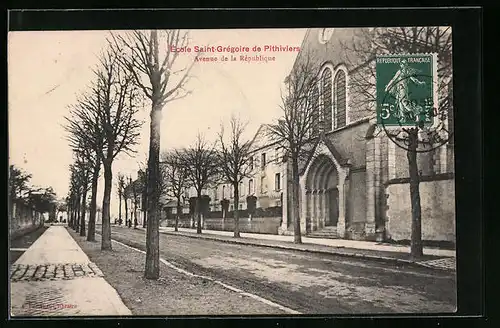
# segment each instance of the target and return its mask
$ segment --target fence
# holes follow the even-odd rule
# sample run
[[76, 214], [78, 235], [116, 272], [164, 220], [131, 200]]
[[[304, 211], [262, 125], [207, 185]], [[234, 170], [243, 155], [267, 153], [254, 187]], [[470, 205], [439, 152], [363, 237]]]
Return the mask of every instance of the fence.
[[[277, 216], [278, 212], [277, 208], [276, 210], [267, 211], [266, 214], [275, 214], [272, 216], [263, 216], [264, 211], [256, 211], [257, 216], [250, 219], [245, 211], [240, 211], [239, 226], [241, 232], [271, 234], [278, 234], [278, 229], [282, 221], [282, 215]], [[222, 218], [222, 213], [220, 212], [212, 212], [208, 213], [207, 217], [203, 219], [203, 229], [222, 231], [234, 231], [234, 225], [233, 212], [229, 212], [227, 217]], [[196, 216], [193, 220], [190, 215], [185, 214], [178, 220], [178, 228], [191, 228], [194, 222], [196, 222]], [[171, 227], [175, 226], [175, 214], [163, 221], [162, 226], [166, 226]]]

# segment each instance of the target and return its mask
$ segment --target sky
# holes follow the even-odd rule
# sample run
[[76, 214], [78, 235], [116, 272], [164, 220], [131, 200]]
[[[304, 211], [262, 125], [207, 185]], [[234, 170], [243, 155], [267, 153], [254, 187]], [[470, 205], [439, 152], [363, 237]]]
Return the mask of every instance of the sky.
[[[8, 32], [8, 99], [9, 131], [9, 162], [32, 174], [31, 184], [42, 187], [53, 187], [59, 198], [66, 197], [69, 185], [69, 165], [73, 162], [71, 150], [66, 139], [66, 133], [63, 127], [69, 106], [75, 104], [77, 95], [85, 91], [93, 78], [92, 68], [97, 65], [98, 55], [105, 46], [109, 31], [32, 31], [26, 32]], [[203, 57], [218, 57], [218, 62], [197, 62], [193, 68], [192, 78], [186, 87], [191, 93], [188, 97], [171, 102], [164, 107], [161, 128], [161, 150], [187, 146], [193, 143], [199, 131], [209, 140], [215, 140], [221, 124], [227, 122], [233, 114], [248, 122], [246, 136], [251, 139], [261, 124], [271, 123], [280, 116], [280, 89], [285, 78], [290, 71], [297, 55], [296, 51], [278, 52], [261, 52], [260, 55], [275, 57], [274, 61], [262, 62], [220, 61], [221, 54], [207, 54]], [[300, 47], [307, 29], [239, 29], [235, 30], [189, 30], [190, 46], [194, 51], [194, 46], [246, 46], [250, 48], [250, 56], [259, 55], [251, 51], [253, 47], [266, 45]], [[144, 121], [136, 156], [119, 155], [113, 165], [114, 177], [119, 172], [136, 177], [139, 165], [147, 160], [149, 133], [149, 117], [150, 103], [146, 102], [138, 117]], [[118, 214], [118, 202], [114, 178], [111, 211], [112, 218]], [[179, 53], [179, 65], [189, 62], [193, 54]], [[103, 183], [102, 178], [99, 184], [98, 204], [102, 206]], [[229, 58], [231, 53], [223, 53]], [[241, 54], [235, 54], [238, 60]]]

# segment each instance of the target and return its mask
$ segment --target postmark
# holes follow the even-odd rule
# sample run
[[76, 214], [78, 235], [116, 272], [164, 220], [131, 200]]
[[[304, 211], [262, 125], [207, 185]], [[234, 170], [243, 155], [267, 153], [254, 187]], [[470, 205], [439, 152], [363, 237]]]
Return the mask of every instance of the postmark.
[[381, 127], [395, 144], [404, 149], [409, 150], [408, 132], [412, 129], [418, 129], [418, 141], [417, 152], [427, 152], [437, 148], [448, 142], [452, 136], [448, 124], [448, 114], [449, 108], [439, 108], [439, 93], [437, 71], [437, 58], [435, 54], [403, 54], [399, 55], [389, 55], [377, 56], [376, 61], [377, 124]]

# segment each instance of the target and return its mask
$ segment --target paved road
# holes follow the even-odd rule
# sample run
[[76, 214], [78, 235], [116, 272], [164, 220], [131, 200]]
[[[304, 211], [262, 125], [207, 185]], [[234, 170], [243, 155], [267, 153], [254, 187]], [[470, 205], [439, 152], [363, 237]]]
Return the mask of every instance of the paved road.
[[[338, 314], [451, 312], [455, 311], [456, 298], [455, 287], [455, 275], [424, 268], [401, 268], [393, 264], [300, 252], [231, 244], [179, 236], [160, 234], [160, 249], [161, 257], [183, 268], [192, 272], [211, 276], [237, 287], [306, 314]], [[145, 250], [145, 231], [118, 227], [113, 227], [112, 238], [138, 248]]]

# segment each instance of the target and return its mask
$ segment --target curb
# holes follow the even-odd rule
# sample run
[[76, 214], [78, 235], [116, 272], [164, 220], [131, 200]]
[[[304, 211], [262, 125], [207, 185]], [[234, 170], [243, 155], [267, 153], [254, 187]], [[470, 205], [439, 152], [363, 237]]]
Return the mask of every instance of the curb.
[[[409, 260], [399, 259], [390, 257], [367, 255], [368, 254], [338, 252], [331, 250], [318, 250], [287, 246], [285, 245], [257, 244], [243, 240], [230, 240], [207, 236], [186, 234], [177, 232], [163, 231], [160, 230], [160, 233], [164, 234], [188, 237], [189, 238], [195, 238], [207, 240], [212, 240], [220, 242], [233, 244], [248, 245], [252, 246], [274, 248], [319, 254], [334, 255], [345, 257], [351, 257], [385, 262], [389, 262], [408, 265], [416, 267], [421, 267], [451, 273], [456, 271], [451, 269], [433, 266]], [[146, 229], [142, 228], [140, 229], [144, 230]]]

